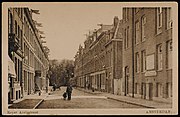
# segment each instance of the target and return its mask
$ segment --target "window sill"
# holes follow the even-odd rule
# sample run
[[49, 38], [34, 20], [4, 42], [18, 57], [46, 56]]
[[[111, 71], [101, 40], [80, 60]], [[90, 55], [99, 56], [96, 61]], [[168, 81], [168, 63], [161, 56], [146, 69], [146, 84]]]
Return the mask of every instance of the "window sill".
[[155, 36], [157, 36], [163, 33], [161, 32], [163, 31], [158, 31], [160, 32], [157, 32]]
[[157, 72], [162, 72], [163, 70], [162, 68], [161, 70], [157, 70]]
[[167, 71], [172, 70], [172, 68], [168, 68], [166, 69]]
[[129, 49], [131, 47], [127, 47], [129, 48], [124, 49], [125, 51]]
[[14, 81], [14, 83], [20, 83], [20, 81]]
[[147, 73], [145, 72], [147, 71], [144, 71], [140, 73], [144, 74]]
[[146, 41], [147, 38], [145, 36], [144, 39], [141, 41], [142, 43]]
[[172, 27], [170, 27], [165, 30], [168, 31], [172, 29]]
[[137, 46], [140, 44], [140, 43], [139, 42], [134, 45]]

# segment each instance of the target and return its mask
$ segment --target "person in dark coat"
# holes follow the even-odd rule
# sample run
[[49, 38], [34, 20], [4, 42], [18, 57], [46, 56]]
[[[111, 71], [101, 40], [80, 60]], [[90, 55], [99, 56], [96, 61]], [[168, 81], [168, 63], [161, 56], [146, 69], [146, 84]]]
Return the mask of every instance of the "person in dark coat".
[[53, 87], [53, 91], [57, 90], [56, 89], [56, 84], [54, 82]]
[[72, 90], [73, 90], [71, 85], [67, 85], [67, 87], [66, 91], [68, 96], [68, 100], [72, 100], [71, 99]]

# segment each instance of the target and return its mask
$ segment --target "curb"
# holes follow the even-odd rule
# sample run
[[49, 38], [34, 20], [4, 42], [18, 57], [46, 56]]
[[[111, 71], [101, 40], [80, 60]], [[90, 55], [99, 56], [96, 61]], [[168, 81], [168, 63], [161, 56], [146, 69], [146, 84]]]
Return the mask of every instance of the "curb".
[[44, 101], [47, 96], [45, 97], [35, 105], [33, 109], [35, 109]]
[[77, 88], [75, 89], [82, 91], [83, 91], [87, 93], [94, 94], [102, 94], [97, 92], [92, 92], [90, 91]]
[[134, 103], [127, 101], [117, 99], [109, 97], [106, 98], [109, 99], [110, 99], [122, 102], [135, 105], [144, 107], [149, 108], [156, 108], [154, 107], [148, 106], [140, 104]]

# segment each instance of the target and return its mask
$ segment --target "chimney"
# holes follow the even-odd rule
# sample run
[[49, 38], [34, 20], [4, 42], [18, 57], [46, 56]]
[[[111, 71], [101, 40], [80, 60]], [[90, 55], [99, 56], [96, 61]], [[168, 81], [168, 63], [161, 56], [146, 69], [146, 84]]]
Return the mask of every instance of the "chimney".
[[116, 17], [115, 15], [114, 20], [114, 26], [117, 26], [119, 20], [117, 15]]

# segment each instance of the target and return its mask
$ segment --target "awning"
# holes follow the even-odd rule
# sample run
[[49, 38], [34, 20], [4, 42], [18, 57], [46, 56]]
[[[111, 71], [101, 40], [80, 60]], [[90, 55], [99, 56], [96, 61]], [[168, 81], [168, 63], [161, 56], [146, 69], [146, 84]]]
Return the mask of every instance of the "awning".
[[15, 66], [13, 61], [11, 60], [9, 56], [8, 57], [8, 75], [13, 78], [16, 78]]

